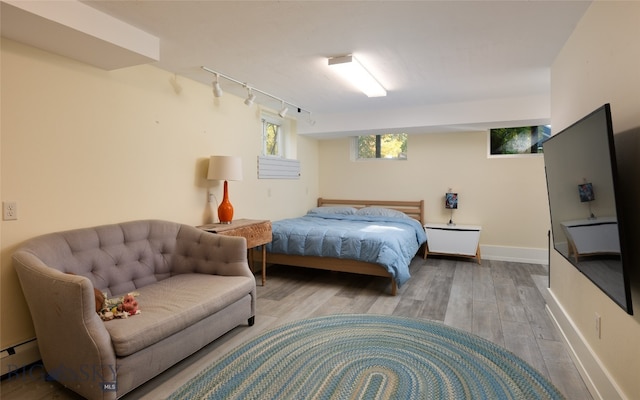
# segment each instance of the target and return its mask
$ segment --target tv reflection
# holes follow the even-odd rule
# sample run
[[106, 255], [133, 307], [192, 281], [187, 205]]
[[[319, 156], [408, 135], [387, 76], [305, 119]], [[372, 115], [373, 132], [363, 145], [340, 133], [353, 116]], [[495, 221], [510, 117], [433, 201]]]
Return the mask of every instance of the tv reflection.
[[[563, 221], [560, 223], [564, 237], [554, 238], [554, 244], [557, 250], [569, 261], [593, 281], [614, 296], [624, 296], [624, 290], [620, 287], [619, 283], [623, 276], [618, 224], [616, 216], [596, 217], [592, 209], [592, 204], [595, 200], [593, 184], [586, 181], [578, 185], [578, 195], [581, 203], [587, 203], [589, 207], [589, 213], [588, 218]], [[614, 207], [610, 206], [602, 208], [610, 210]]]

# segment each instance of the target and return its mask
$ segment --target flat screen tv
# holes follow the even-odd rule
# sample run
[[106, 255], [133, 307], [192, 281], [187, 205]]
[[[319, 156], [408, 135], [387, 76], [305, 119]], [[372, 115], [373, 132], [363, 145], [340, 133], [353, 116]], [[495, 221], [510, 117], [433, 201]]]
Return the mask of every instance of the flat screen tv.
[[544, 160], [551, 220], [553, 247], [557, 251], [629, 314], [633, 314], [630, 287], [630, 261], [624, 243], [625, 230], [622, 213], [621, 192], [619, 186], [610, 105], [606, 104], [543, 142]]

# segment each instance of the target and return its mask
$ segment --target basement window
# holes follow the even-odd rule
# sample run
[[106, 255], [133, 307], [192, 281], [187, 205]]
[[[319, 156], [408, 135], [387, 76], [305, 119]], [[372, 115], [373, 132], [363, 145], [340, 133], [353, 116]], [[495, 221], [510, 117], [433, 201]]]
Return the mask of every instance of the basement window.
[[488, 157], [514, 157], [532, 155], [542, 155], [543, 151], [542, 143], [551, 136], [551, 125], [541, 125], [539, 126], [531, 126], [507, 128], [497, 128], [489, 130], [488, 139]]
[[353, 153], [356, 160], [370, 160], [375, 159], [398, 160], [407, 160], [407, 148], [408, 136], [405, 132], [398, 134], [385, 134], [358, 136], [353, 138]]
[[282, 157], [284, 156], [283, 141], [283, 134], [284, 136], [282, 120], [269, 115], [263, 114], [262, 117], [262, 140], [263, 146], [262, 151], [262, 155], [267, 156]]
[[301, 165], [300, 161], [296, 159], [296, 141], [295, 134], [288, 120], [266, 111], [261, 111], [261, 118], [262, 140], [262, 148], [261, 155], [258, 156], [258, 179], [299, 179], [301, 175]]

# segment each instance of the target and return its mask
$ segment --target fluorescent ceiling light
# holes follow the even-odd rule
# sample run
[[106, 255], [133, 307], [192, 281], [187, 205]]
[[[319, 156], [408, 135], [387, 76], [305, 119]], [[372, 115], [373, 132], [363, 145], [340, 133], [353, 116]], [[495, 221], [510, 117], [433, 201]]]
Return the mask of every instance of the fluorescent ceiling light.
[[350, 82], [369, 97], [379, 97], [386, 96], [387, 92], [382, 86], [362, 65], [352, 54], [344, 56], [329, 58], [328, 61], [329, 66]]

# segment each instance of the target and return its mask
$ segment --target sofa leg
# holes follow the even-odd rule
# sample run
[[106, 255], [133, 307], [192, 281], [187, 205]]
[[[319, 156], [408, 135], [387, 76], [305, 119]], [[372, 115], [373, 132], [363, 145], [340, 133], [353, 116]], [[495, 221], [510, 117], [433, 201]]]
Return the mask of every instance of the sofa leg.
[[255, 316], [253, 316], [248, 319], [248, 324], [249, 326], [253, 326], [255, 323]]

